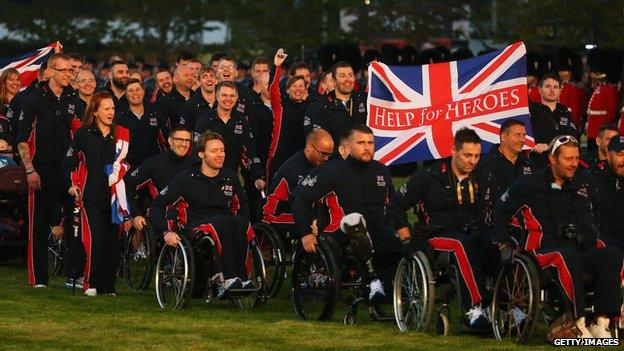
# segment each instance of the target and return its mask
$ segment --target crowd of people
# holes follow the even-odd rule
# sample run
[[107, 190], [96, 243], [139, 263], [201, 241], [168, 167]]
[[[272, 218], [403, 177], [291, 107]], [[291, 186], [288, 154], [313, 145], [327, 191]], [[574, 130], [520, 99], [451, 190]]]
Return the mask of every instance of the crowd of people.
[[[296, 237], [307, 252], [315, 252], [318, 235], [330, 235], [346, 246], [343, 222], [364, 220], [375, 248], [369, 299], [374, 300], [386, 296], [379, 266], [395, 265], [403, 255], [428, 247], [437, 252], [451, 252], [461, 274], [462, 304], [468, 312], [468, 327], [480, 328], [491, 323], [485, 310], [492, 298], [485, 286], [487, 277], [495, 277], [516, 249], [533, 254], [541, 269], [554, 269], [583, 337], [609, 337], [609, 320], [621, 315], [624, 272], [621, 214], [624, 210], [624, 138], [621, 119], [618, 127], [619, 85], [610, 82], [604, 63], [609, 52], [602, 51], [591, 54], [589, 80], [585, 86], [573, 81], [577, 54], [563, 49], [548, 71], [531, 69], [544, 63], [529, 54], [530, 126], [510, 118], [500, 127], [500, 143], [482, 155], [482, 141], [474, 130], [458, 129], [449, 157], [418, 170], [396, 192], [389, 168], [374, 160], [375, 147], [372, 129], [367, 127], [366, 72], [348, 61], [335, 62], [322, 73], [299, 61], [284, 69], [287, 54], [280, 48], [271, 60], [258, 56], [250, 66], [251, 77], [238, 78], [241, 71], [235, 58], [219, 54], [206, 64], [189, 54], [179, 56], [173, 71], [146, 67], [133, 69], [119, 57], [107, 64], [105, 82], [79, 56], [55, 53], [40, 70], [37, 80], [20, 92], [20, 73], [10, 68], [0, 74], [0, 148], [17, 152], [15, 160], [24, 167], [28, 184], [28, 237], [27, 260], [29, 285], [38, 289], [49, 286], [47, 248], [50, 231], [84, 249], [70, 252], [68, 262], [78, 262], [66, 270], [67, 286], [80, 286], [88, 296], [114, 295], [119, 259], [118, 227], [142, 229], [149, 222], [167, 245], [176, 246], [184, 235], [192, 241], [199, 233], [210, 236], [219, 248], [218, 270], [221, 275], [220, 293], [252, 286], [245, 273], [246, 250], [254, 235], [251, 224], [262, 220]], [[416, 207], [420, 223], [441, 227], [424, 242], [416, 239], [406, 212]], [[583, 274], [596, 276], [593, 320], [586, 320]], [[80, 209], [80, 234], [77, 239], [66, 233], [75, 207]], [[530, 151], [524, 151], [529, 126], [536, 144]], [[580, 136], [587, 136], [587, 157], [581, 158]], [[382, 54], [368, 51], [363, 62], [383, 59]], [[431, 53], [422, 64], [444, 60], [444, 55]]]

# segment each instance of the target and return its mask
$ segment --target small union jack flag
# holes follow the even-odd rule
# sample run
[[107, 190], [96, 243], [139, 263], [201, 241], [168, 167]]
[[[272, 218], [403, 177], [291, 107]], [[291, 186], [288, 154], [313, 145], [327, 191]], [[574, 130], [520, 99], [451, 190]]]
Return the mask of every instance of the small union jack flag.
[[534, 146], [529, 117], [526, 72], [526, 50], [522, 41], [487, 54], [464, 60], [409, 67], [389, 66], [375, 61], [369, 66], [368, 125], [374, 130], [376, 147], [376, 159], [387, 165], [446, 157], [450, 155], [454, 132], [463, 127], [474, 129], [484, 141], [482, 151], [486, 152], [492, 145], [499, 142], [499, 130], [502, 123], [509, 118], [521, 120], [527, 125], [526, 149]]
[[42, 48], [13, 57], [0, 58], [0, 73], [7, 68], [15, 68], [20, 73], [21, 83], [21, 87], [22, 89], [26, 87], [35, 80], [37, 79], [38, 71], [42, 64], [46, 62], [52, 54], [54, 54], [56, 48], [61, 48], [59, 41], [48, 45]]

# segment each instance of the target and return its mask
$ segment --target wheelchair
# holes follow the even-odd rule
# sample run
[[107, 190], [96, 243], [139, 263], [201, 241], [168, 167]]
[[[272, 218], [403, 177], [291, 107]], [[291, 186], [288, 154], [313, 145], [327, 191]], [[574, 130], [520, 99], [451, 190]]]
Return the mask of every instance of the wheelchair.
[[149, 287], [156, 261], [156, 257], [157, 247], [162, 247], [163, 243], [162, 238], [157, 238], [150, 222], [146, 219], [146, 225], [139, 231], [133, 227], [124, 233], [122, 245], [122, 257], [121, 268], [125, 283], [129, 289], [140, 290], [144, 290]]
[[[18, 255], [26, 259], [26, 249], [28, 240], [27, 227], [27, 193], [28, 189], [24, 167], [18, 166], [7, 166], [0, 168], [0, 259], [12, 258]], [[13, 152], [0, 152], [0, 156], [4, 154]]]
[[256, 236], [256, 241], [263, 257], [266, 274], [267, 298], [273, 298], [278, 295], [287, 276], [287, 269], [292, 266], [292, 257], [294, 244], [295, 240], [291, 236], [290, 232], [281, 233], [271, 224], [264, 222], [260, 222], [252, 225]]
[[434, 334], [446, 336], [451, 335], [451, 324], [452, 316], [451, 305], [455, 303], [458, 307], [456, 320], [460, 323], [460, 333], [482, 333], [482, 330], [471, 330], [467, 325], [466, 310], [462, 303], [462, 277], [457, 263], [450, 252], [436, 252], [428, 246], [427, 239], [432, 235], [438, 232], [442, 229], [436, 226], [421, 225], [416, 227], [412, 237], [420, 243], [421, 250], [417, 251], [410, 256], [402, 258], [397, 268], [394, 280], [393, 291], [393, 303], [395, 319], [397, 326], [401, 332], [413, 331], [422, 332], [429, 332], [435, 318]]
[[383, 301], [375, 302], [369, 301], [368, 295], [371, 278], [373, 246], [362, 216], [358, 214], [359, 222], [355, 223], [348, 223], [344, 220], [352, 215], [346, 215], [341, 224], [341, 228], [346, 235], [347, 243], [341, 246], [331, 235], [323, 234], [317, 236], [317, 245], [315, 253], [307, 253], [301, 244], [297, 246], [293, 257], [292, 270], [292, 299], [294, 308], [297, 315], [304, 320], [315, 320], [324, 321], [331, 320], [335, 312], [341, 289], [346, 290], [347, 313], [343, 317], [344, 325], [355, 325], [358, 306], [363, 303], [367, 305], [372, 320], [379, 321], [390, 321], [394, 320], [391, 309], [383, 304]]
[[[222, 273], [214, 271], [214, 260], [217, 255], [215, 244], [209, 236], [197, 233], [193, 245], [184, 235], [180, 235], [180, 242], [176, 248], [165, 244], [160, 252], [156, 266], [155, 284], [156, 296], [159, 306], [164, 309], [183, 309], [192, 297], [202, 296], [206, 303], [211, 303], [217, 295], [218, 286], [223, 280]], [[222, 298], [229, 301], [235, 306], [241, 308], [245, 305], [258, 306], [266, 302], [266, 294], [265, 271], [264, 264], [260, 250], [254, 238], [249, 244], [246, 265], [249, 279], [253, 281], [254, 289], [232, 289]], [[206, 272], [205, 276], [198, 274], [198, 272]]]
[[[560, 315], [572, 309], [572, 303], [567, 299], [554, 271], [550, 270], [541, 270], [534, 257], [527, 252], [520, 250], [514, 253], [511, 264], [503, 268], [498, 277], [494, 289], [492, 308], [492, 322], [494, 334], [497, 340], [508, 340], [520, 344], [526, 342], [533, 332], [541, 317], [547, 327]], [[586, 306], [585, 313], [590, 316], [593, 312], [593, 303], [594, 293], [590, 290], [586, 294]], [[591, 287], [593, 280], [591, 276], [584, 274], [583, 279], [585, 285]], [[611, 321], [616, 324], [614, 337], [618, 339], [620, 331], [617, 327], [617, 322]]]

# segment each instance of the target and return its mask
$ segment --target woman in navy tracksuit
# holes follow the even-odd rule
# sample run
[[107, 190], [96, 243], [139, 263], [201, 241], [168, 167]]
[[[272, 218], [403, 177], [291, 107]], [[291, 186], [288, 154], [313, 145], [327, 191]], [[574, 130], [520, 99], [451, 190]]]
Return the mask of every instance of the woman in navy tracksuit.
[[116, 155], [116, 140], [125, 135], [129, 141], [127, 129], [117, 126], [113, 122], [115, 109], [113, 100], [109, 92], [100, 92], [94, 95], [86, 110], [83, 127], [77, 132], [72, 144], [66, 155], [64, 163], [65, 176], [71, 183], [69, 193], [76, 198], [78, 203], [82, 203], [81, 220], [81, 232], [86, 255], [86, 260], [84, 270], [84, 284], [85, 294], [94, 297], [97, 293], [115, 295], [115, 282], [120, 254], [117, 236], [117, 228], [112, 219], [111, 206], [111, 187], [109, 183], [109, 176], [106, 171], [106, 167], [115, 163]]

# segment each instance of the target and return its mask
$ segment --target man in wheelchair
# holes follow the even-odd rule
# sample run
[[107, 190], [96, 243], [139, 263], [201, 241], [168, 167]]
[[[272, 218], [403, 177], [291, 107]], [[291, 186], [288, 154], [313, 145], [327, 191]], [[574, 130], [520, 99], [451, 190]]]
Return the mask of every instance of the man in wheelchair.
[[316, 129], [309, 133], [306, 138], [306, 147], [292, 156], [278, 169], [269, 186], [269, 193], [266, 204], [263, 207], [263, 221], [273, 225], [281, 232], [287, 232], [292, 231], [294, 224], [294, 220], [292, 212], [292, 205], [294, 201], [295, 190], [312, 169], [328, 161], [334, 149], [334, 144], [330, 134], [326, 131], [322, 129]]
[[438, 252], [451, 252], [460, 271], [462, 306], [468, 313], [468, 328], [481, 330], [488, 327], [490, 323], [484, 309], [490, 297], [486, 293], [483, 268], [487, 265], [491, 270], [488, 275], [497, 275], [498, 260], [484, 261], [499, 255], [492, 243], [487, 219], [491, 206], [491, 173], [476, 174], [475, 170], [481, 153], [481, 140], [474, 130], [463, 128], [456, 132], [451, 152], [452, 157], [444, 159], [429, 167], [417, 171], [392, 197], [389, 208], [389, 213], [394, 227], [398, 234], [407, 253], [425, 249], [417, 244], [417, 238], [412, 238], [408, 228], [407, 211], [417, 205], [421, 206], [426, 225], [439, 226], [440, 230], [433, 233], [426, 239], [429, 246]]
[[[578, 171], [579, 153], [579, 143], [573, 136], [558, 136], [549, 144], [549, 158], [550, 166], [533, 174], [519, 179], [500, 198], [494, 207], [493, 218], [496, 231], [495, 241], [499, 243], [502, 260], [511, 260], [512, 240], [510, 233], [514, 217], [520, 225], [529, 235], [523, 239], [523, 249], [535, 258], [537, 263], [542, 270], [553, 268], [566, 298], [571, 304], [576, 324], [583, 337], [610, 338], [609, 325], [609, 318], [619, 315], [622, 302], [621, 283], [620, 276], [623, 266], [622, 252], [616, 247], [596, 247], [599, 232], [595, 224], [592, 204], [595, 189], [587, 176]], [[593, 314], [597, 318], [588, 329], [585, 320], [586, 308], [586, 297], [583, 276], [588, 274], [593, 277], [594, 305]]]
[[[156, 223], [155, 228], [168, 228], [164, 234], [165, 244], [175, 247], [181, 243], [180, 235], [184, 236], [192, 243], [196, 243], [205, 236], [209, 236], [216, 249], [217, 257], [214, 257], [218, 279], [221, 283], [218, 289], [218, 297], [222, 299], [231, 289], [252, 289], [254, 285], [247, 277], [245, 264], [247, 256], [248, 246], [254, 235], [247, 218], [248, 211], [246, 198], [241, 188], [237, 174], [230, 170], [222, 167], [225, 156], [223, 139], [219, 134], [207, 131], [198, 140], [198, 155], [201, 160], [201, 165], [189, 169], [177, 175], [159, 194], [150, 207], [150, 219]], [[177, 206], [178, 215], [176, 224], [166, 218], [167, 210]]]
[[[349, 132], [350, 155], [346, 159], [335, 161], [331, 167], [326, 167], [317, 174], [303, 180], [298, 188], [294, 204], [294, 214], [297, 234], [301, 239], [302, 247], [308, 252], [316, 252], [317, 239], [313, 229], [313, 220], [316, 216], [313, 207], [314, 203], [325, 197], [329, 212], [329, 224], [318, 230], [331, 236], [344, 249], [348, 243], [358, 243], [359, 257], [364, 258], [371, 277], [369, 298], [372, 302], [386, 296], [381, 281], [374, 271], [371, 258], [373, 247], [376, 252], [372, 258], [377, 263], [397, 263], [400, 245], [393, 230], [388, 224], [386, 213], [387, 201], [394, 191], [391, 175], [387, 167], [373, 159], [374, 153], [374, 140], [372, 130], [365, 125], [358, 125]], [[366, 244], [369, 236], [372, 244]]]

